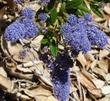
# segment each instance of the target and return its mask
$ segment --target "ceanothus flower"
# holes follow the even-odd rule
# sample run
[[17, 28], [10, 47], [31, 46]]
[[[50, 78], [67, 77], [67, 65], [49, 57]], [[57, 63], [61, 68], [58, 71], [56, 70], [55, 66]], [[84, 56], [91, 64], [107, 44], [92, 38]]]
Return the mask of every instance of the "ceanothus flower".
[[76, 15], [70, 14], [67, 19], [68, 23], [72, 26], [75, 26], [73, 25], [77, 24], [77, 20], [79, 19], [75, 16]]
[[25, 35], [26, 32], [24, 24], [20, 23], [19, 19], [18, 21], [17, 19], [16, 21], [9, 25], [6, 29], [4, 35], [5, 40], [13, 42], [15, 42], [20, 39], [23, 39]]
[[49, 5], [47, 4], [51, 1], [49, 0], [40, 0], [41, 5], [44, 6]]
[[[45, 54], [41, 54], [39, 55], [39, 59], [43, 61], [47, 66], [50, 70], [53, 70], [54, 66], [53, 62], [51, 58], [51, 56], [50, 58], [46, 52]], [[47, 48], [47, 47], [46, 46], [46, 48]], [[47, 50], [46, 49], [46, 51], [47, 51]]]
[[84, 32], [81, 33], [80, 31], [73, 31], [75, 32], [71, 33], [71, 41], [69, 41], [70, 46], [74, 49], [72, 50], [75, 50], [76, 53], [79, 53], [81, 51], [84, 53], [86, 53], [91, 50], [91, 44], [88, 39]]
[[25, 27], [26, 32], [25, 37], [26, 38], [31, 38], [37, 35], [38, 33], [38, 28], [33, 21], [34, 20], [27, 18], [25, 18], [21, 20], [21, 23], [23, 23]]
[[46, 21], [47, 19], [47, 14], [45, 13], [41, 13], [38, 15], [38, 19], [42, 21]]
[[23, 2], [23, 0], [13, 0], [14, 3], [19, 4]]
[[64, 39], [68, 44], [70, 40], [71, 42], [71, 37], [70, 37], [73, 30], [72, 26], [68, 23], [65, 23], [65, 24], [61, 26], [60, 30], [63, 36], [64, 36]]
[[61, 32], [62, 32], [64, 37], [64, 41], [68, 43], [72, 48], [74, 50], [75, 50], [76, 53], [79, 53], [81, 50], [84, 54], [85, 53], [91, 50], [91, 44], [88, 39], [85, 26], [81, 23], [78, 23], [72, 27], [67, 23], [65, 23], [61, 28]]
[[69, 95], [70, 83], [69, 72], [70, 72], [69, 68], [64, 70], [59, 69], [61, 68], [56, 67], [54, 70], [52, 78], [53, 86], [53, 92], [55, 97], [60, 101], [66, 101], [68, 99]]
[[83, 16], [86, 21], [92, 22], [93, 20], [93, 18], [91, 14], [88, 13]]
[[100, 30], [95, 26], [91, 26], [93, 25], [89, 26], [88, 25], [87, 32], [88, 38], [92, 45], [97, 45], [98, 48], [104, 48], [104, 47], [108, 42], [108, 38], [105, 33]]
[[27, 8], [22, 9], [20, 13], [22, 17], [23, 16], [31, 19], [34, 17], [35, 13], [31, 8], [27, 7]]
[[61, 33], [65, 34], [71, 32], [72, 32], [72, 26], [68, 23], [64, 23], [66, 24], [62, 25], [60, 31], [61, 29]]
[[54, 96], [60, 101], [67, 101], [68, 97], [69, 99], [70, 85], [70, 65], [69, 60], [66, 55], [59, 55], [56, 59], [55, 64], [57, 64], [56, 68], [55, 66], [52, 72], [52, 76], [53, 90]]
[[37, 35], [38, 33], [38, 28], [35, 24], [32, 19], [27, 18], [19, 19], [18, 17], [18, 19], [7, 27], [5, 31], [4, 36], [5, 40], [13, 42], [16, 42], [17, 40], [31, 38]]

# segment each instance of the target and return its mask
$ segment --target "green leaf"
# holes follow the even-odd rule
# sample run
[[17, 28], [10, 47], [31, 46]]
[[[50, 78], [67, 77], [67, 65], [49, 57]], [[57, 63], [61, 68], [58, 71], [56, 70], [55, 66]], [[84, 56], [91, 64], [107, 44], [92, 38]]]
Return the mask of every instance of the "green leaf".
[[42, 42], [41, 43], [45, 45], [49, 43], [48, 40], [49, 39], [42, 39]]
[[86, 13], [90, 13], [90, 10], [86, 7], [84, 5], [80, 5], [79, 7], [78, 5], [78, 9]]
[[65, 11], [65, 7], [66, 5], [64, 1], [61, 5], [60, 12], [64, 12]]
[[83, 0], [71, 0], [73, 1], [68, 1], [67, 4], [67, 9], [76, 8], [79, 6], [83, 3]]
[[90, 6], [93, 12], [98, 16], [102, 18], [103, 18], [103, 15], [100, 10], [98, 6], [94, 4], [90, 4]]
[[52, 43], [51, 41], [49, 48], [50, 46], [50, 51], [53, 56], [56, 57], [58, 52], [58, 47], [55, 41], [56, 40], [52, 40]]
[[57, 16], [57, 11], [54, 7], [50, 12], [50, 19], [53, 24], [56, 20]]

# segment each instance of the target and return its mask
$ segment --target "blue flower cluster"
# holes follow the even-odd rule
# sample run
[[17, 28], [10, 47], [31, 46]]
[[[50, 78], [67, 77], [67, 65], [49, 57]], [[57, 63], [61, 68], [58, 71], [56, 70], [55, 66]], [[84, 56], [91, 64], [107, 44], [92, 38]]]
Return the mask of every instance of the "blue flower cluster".
[[91, 26], [93, 25], [89, 26], [88, 25], [87, 32], [88, 38], [92, 45], [97, 45], [98, 48], [103, 48], [108, 42], [107, 38], [108, 40], [108, 38], [105, 33], [100, 30], [95, 26]]
[[31, 38], [38, 34], [38, 27], [34, 24], [33, 20], [28, 18], [24, 18], [22, 19], [18, 18], [18, 19], [8, 26], [5, 31], [4, 36], [5, 40], [13, 42], [15, 42], [20, 39], [25, 39], [23, 38], [27, 39], [25, 38]]
[[31, 8], [27, 7], [23, 9], [22, 9], [20, 13], [21, 16], [26, 17], [32, 19], [35, 15], [35, 13]]
[[69, 15], [67, 20], [68, 22], [71, 26], [75, 26], [73, 25], [76, 24], [78, 19], [75, 15], [70, 14], [70, 17]]
[[23, 2], [23, 0], [14, 0], [12, 1], [16, 4], [19, 4]]
[[4, 35], [5, 40], [13, 42], [15, 42], [20, 39], [24, 39], [31, 38], [37, 35], [38, 33], [38, 28], [34, 22], [32, 18], [34, 17], [35, 13], [31, 8], [25, 8], [21, 10], [20, 15], [21, 13], [21, 18], [16, 19], [15, 21], [6, 28]]
[[55, 68], [55, 70], [54, 70], [52, 79], [53, 85], [53, 92], [56, 98], [60, 101], [66, 101], [69, 96], [70, 83], [69, 76], [69, 68], [64, 70], [62, 70], [59, 68]]
[[26, 33], [25, 34], [25, 38], [31, 38], [37, 35], [38, 33], [38, 28], [35, 24], [32, 19], [26, 18], [24, 19], [22, 19], [21, 23], [23, 23], [25, 27]]
[[73, 16], [72, 14], [68, 16], [67, 22], [63, 25], [61, 27], [61, 33], [63, 34], [64, 38], [64, 39], [73, 49], [76, 53], [79, 53], [81, 50], [84, 54], [85, 53], [91, 50], [91, 45], [95, 45], [99, 48], [104, 48], [104, 46], [108, 43], [108, 39], [105, 33], [98, 29], [95, 25], [93, 21], [93, 19], [91, 15], [90, 14], [86, 14], [83, 16], [79, 18], [77, 18], [74, 14]]
[[51, 1], [49, 0], [40, 0], [41, 5], [44, 6], [49, 5], [47, 4]]
[[57, 64], [57, 65], [54, 69], [52, 73], [52, 77], [53, 89], [54, 96], [60, 101], [67, 101], [68, 97], [69, 99], [70, 85], [70, 64], [68, 60], [69, 60], [66, 55], [62, 54], [60, 54], [56, 59], [55, 64]]
[[46, 21], [47, 19], [47, 14], [45, 13], [41, 13], [38, 15], [38, 19], [42, 21]]
[[5, 40], [13, 42], [15, 42], [20, 39], [23, 39], [25, 35], [24, 33], [26, 33], [26, 30], [24, 30], [25, 28], [24, 24], [20, 23], [19, 20], [17, 20], [14, 22], [6, 28], [4, 35]]

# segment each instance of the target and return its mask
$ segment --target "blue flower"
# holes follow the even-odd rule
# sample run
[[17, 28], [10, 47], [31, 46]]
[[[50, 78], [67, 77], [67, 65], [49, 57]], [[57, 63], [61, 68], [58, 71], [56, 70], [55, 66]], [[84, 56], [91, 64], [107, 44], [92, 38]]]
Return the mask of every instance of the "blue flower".
[[64, 23], [66, 24], [62, 25], [60, 31], [61, 29], [61, 33], [65, 34], [71, 32], [72, 32], [73, 28], [72, 27], [69, 23]]
[[87, 30], [87, 34], [90, 42], [91, 42], [92, 45], [97, 45], [98, 48], [104, 48], [104, 47], [108, 42], [108, 38], [105, 33], [98, 29], [97, 27], [93, 26], [88, 26]]
[[69, 71], [70, 73], [69, 68], [64, 70], [60, 70], [62, 69], [56, 67], [54, 70], [52, 78], [53, 86], [53, 92], [55, 97], [60, 101], [66, 101], [67, 100], [69, 96], [70, 84]]
[[[47, 53], [43, 54], [41, 54], [39, 55], [39, 59], [43, 61], [47, 66], [50, 70], [53, 70], [54, 66], [52, 59], [49, 57]], [[47, 48], [47, 47], [46, 46], [46, 48]]]
[[84, 53], [86, 53], [91, 50], [91, 45], [88, 39], [85, 34], [85, 33], [82, 32], [82, 33], [78, 31], [75, 31], [73, 32], [71, 37], [72, 37], [70, 42], [69, 43], [73, 50], [75, 50], [76, 53], [79, 53], [81, 51]]
[[81, 24], [82, 24], [86, 27], [85, 28], [90, 25], [94, 25], [95, 27], [95, 24], [94, 24], [92, 15], [87, 13], [88, 14], [86, 14], [78, 19], [78, 23]]
[[21, 10], [20, 14], [22, 14], [20, 15], [31, 19], [34, 17], [35, 13], [31, 8], [23, 8], [25, 9]]
[[47, 19], [47, 14], [45, 13], [41, 13], [38, 15], [38, 19], [42, 21], [46, 21]]
[[9, 25], [6, 29], [4, 35], [5, 40], [13, 42], [15, 42], [20, 39], [23, 39], [25, 35], [25, 31], [26, 32], [24, 24], [20, 23], [19, 20], [16, 20], [16, 21]]
[[23, 0], [13, 0], [14, 3], [19, 4], [23, 2]]
[[93, 20], [93, 18], [91, 14], [88, 13], [83, 16], [86, 21], [92, 22]]
[[[68, 59], [66, 55], [65, 56], [61, 55], [59, 55], [56, 59], [55, 63], [57, 64], [57, 65], [52, 72], [52, 76], [53, 90], [54, 96], [60, 101], [67, 101], [68, 97], [69, 99], [70, 85], [70, 62], [69, 64]], [[63, 64], [60, 64], [61, 63]]]
[[40, 0], [41, 5], [44, 6], [49, 5], [47, 4], [51, 1], [49, 0]]
[[27, 18], [25, 18], [21, 20], [21, 23], [24, 24], [26, 32], [25, 37], [26, 38], [31, 38], [37, 35], [38, 33], [38, 28], [33, 21], [34, 20]]
[[68, 23], [72, 26], [75, 26], [73, 25], [77, 24], [78, 19], [75, 15], [71, 14], [70, 14], [67, 19]]
[[91, 44], [88, 39], [86, 31], [86, 27], [81, 23], [80, 24], [78, 23], [72, 27], [67, 23], [65, 23], [61, 28], [61, 32], [62, 32], [64, 37], [64, 41], [68, 43], [76, 53], [79, 53], [81, 50], [84, 54], [85, 53], [91, 50]]
[[74, 28], [72, 28], [72, 26], [68, 23], [64, 23], [66, 24], [62, 25], [60, 30], [63, 36], [66, 43], [69, 43], [71, 40], [71, 34]]
[[7, 27], [5, 31], [4, 36], [5, 40], [13, 42], [15, 42], [20, 39], [32, 38], [33, 37], [37, 35], [38, 33], [38, 28], [35, 24], [32, 19], [27, 18], [19, 19], [18, 17], [18, 19]]

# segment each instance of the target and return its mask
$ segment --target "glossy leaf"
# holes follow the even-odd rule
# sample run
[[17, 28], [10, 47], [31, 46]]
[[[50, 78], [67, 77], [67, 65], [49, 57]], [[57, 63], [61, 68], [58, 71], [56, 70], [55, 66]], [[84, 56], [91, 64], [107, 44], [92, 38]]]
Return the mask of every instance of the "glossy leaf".
[[53, 8], [50, 13], [50, 19], [53, 24], [56, 20], [57, 16], [57, 10], [54, 8]]
[[51, 53], [54, 57], [57, 56], [58, 48], [56, 43], [55, 40], [51, 40], [53, 41], [51, 42], [49, 48], [50, 46], [50, 51]]
[[41, 43], [45, 45], [49, 43], [48, 40], [49, 39], [43, 39]]
[[67, 4], [67, 9], [69, 9], [76, 8], [82, 4], [83, 0], [71, 0], [73, 1], [68, 1]]

